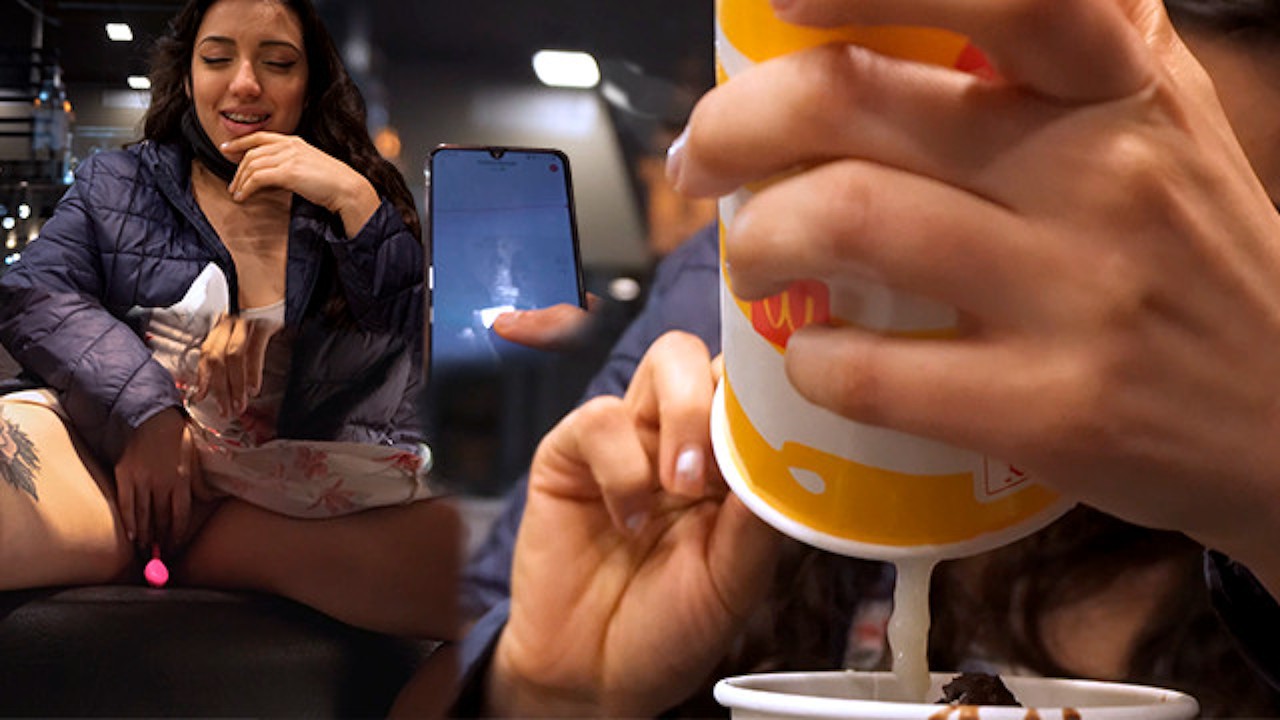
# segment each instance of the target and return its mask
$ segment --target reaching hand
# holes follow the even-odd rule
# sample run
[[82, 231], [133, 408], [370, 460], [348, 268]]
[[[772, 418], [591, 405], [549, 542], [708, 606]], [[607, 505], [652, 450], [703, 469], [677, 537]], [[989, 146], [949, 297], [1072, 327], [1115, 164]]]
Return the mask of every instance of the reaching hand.
[[273, 188], [288, 190], [341, 216], [348, 238], [356, 235], [377, 209], [380, 201], [376, 191], [366, 178], [344, 163], [312, 146], [300, 137], [261, 131], [224, 143], [220, 149], [229, 155], [243, 154], [237, 172], [228, 189], [236, 201], [243, 201], [262, 189]]
[[961, 336], [952, 340], [897, 339], [848, 327], [810, 327], [793, 336], [787, 350], [788, 377], [806, 397], [849, 417], [971, 447], [1031, 469], [1040, 479], [1082, 500], [1138, 523], [1180, 530], [1238, 557], [1280, 590], [1280, 560], [1272, 550], [1280, 520], [1280, 411], [1280, 355], [1268, 350], [1280, 345], [1280, 218], [1237, 142], [1207, 76], [1169, 26], [1156, 0], [998, 0], [970, 4], [952, 0], [792, 0], [780, 14], [788, 21], [826, 25], [867, 22], [945, 27], [967, 35], [994, 61], [1002, 81], [876, 56], [863, 49], [831, 46], [760, 64], [713, 91], [700, 103], [670, 165], [677, 186], [689, 193], [717, 194], [799, 168], [751, 197], [728, 230], [726, 248], [733, 287], [743, 298], [767, 297], [800, 278], [820, 278], [838, 289], [865, 277], [957, 307], [965, 318]]
[[709, 412], [715, 376], [704, 345], [692, 336], [675, 332], [659, 339], [642, 361], [625, 398], [599, 397], [568, 415], [540, 444], [531, 469], [528, 499], [515, 549], [511, 617], [497, 648], [489, 679], [490, 710], [513, 715], [548, 713], [614, 717], [652, 715], [682, 700], [705, 679], [754, 605], [768, 592], [780, 537], [751, 514], [712, 473], [709, 458]]
[[127, 535], [142, 552], [149, 553], [153, 543], [158, 543], [166, 553], [185, 543], [189, 536], [192, 500], [192, 484], [199, 474], [199, 465], [195, 450], [188, 433], [185, 418], [178, 410], [170, 408], [154, 415], [135, 430], [114, 470], [118, 504]]

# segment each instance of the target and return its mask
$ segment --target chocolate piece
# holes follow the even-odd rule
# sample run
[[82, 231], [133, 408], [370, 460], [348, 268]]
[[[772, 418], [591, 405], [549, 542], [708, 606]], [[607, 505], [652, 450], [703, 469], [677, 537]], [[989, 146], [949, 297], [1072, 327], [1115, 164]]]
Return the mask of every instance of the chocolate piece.
[[958, 675], [942, 687], [944, 696], [938, 703], [956, 705], [1022, 706], [997, 675], [966, 672]]

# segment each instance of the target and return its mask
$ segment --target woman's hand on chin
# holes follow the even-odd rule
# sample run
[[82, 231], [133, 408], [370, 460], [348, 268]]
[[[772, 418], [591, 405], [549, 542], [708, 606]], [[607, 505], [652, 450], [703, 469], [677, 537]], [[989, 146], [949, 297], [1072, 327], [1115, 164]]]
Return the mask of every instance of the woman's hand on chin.
[[263, 189], [274, 188], [288, 190], [341, 216], [347, 237], [354, 237], [378, 208], [380, 199], [372, 184], [362, 175], [348, 165], [311, 145], [299, 136], [261, 131], [224, 143], [219, 148], [229, 155], [243, 154], [237, 172], [228, 189], [234, 199], [240, 203]]

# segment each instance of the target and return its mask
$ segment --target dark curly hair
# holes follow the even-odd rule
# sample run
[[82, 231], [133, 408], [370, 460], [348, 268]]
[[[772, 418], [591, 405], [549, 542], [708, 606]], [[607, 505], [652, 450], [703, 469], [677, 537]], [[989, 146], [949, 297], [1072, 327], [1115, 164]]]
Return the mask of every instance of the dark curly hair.
[[[366, 123], [366, 107], [361, 93], [348, 74], [332, 39], [310, 0], [275, 0], [292, 10], [301, 24], [309, 73], [305, 108], [296, 133], [319, 149], [349, 165], [368, 179], [380, 195], [388, 198], [399, 211], [411, 232], [421, 241], [421, 228], [414, 201], [401, 173], [377, 151], [369, 135]], [[181, 119], [192, 104], [185, 88], [190, 75], [197, 33], [206, 13], [218, 0], [190, 0], [169, 23], [166, 33], [157, 40], [151, 55], [151, 102], [143, 121], [143, 137], [160, 142], [182, 143]]]
[[1165, 6], [1173, 23], [1184, 28], [1197, 28], [1212, 32], [1237, 35], [1273, 41], [1280, 37], [1280, 0], [1165, 0]]
[[[1089, 602], [1118, 579], [1157, 566], [1167, 570], [1168, 586], [1150, 589], [1160, 600], [1134, 642], [1124, 680], [1182, 690], [1198, 698], [1203, 717], [1280, 717], [1280, 693], [1253, 671], [1238, 644], [1211, 605], [1204, 577], [1203, 548], [1179, 533], [1141, 528], [1087, 507], [1078, 507], [1041, 532], [968, 561], [940, 563], [933, 575], [930, 598], [929, 666], [936, 671], [954, 671], [967, 659], [980, 657], [1048, 677], [1069, 677], [1073, 674], [1057, 663], [1040, 623], [1055, 610]], [[754, 613], [727, 655], [698, 692], [673, 711], [670, 716], [708, 718], [726, 715], [711, 695], [717, 678], [748, 673], [826, 670], [843, 655], [853, 610], [869, 598], [890, 599], [892, 578], [878, 562], [836, 555], [789, 541], [776, 573], [770, 597]], [[888, 670], [890, 659], [886, 653], [877, 668]]]
[[1068, 670], [1056, 662], [1041, 621], [1058, 609], [1089, 602], [1119, 578], [1132, 577], [1146, 569], [1162, 567], [1170, 585], [1149, 590], [1160, 601], [1134, 641], [1125, 680], [1183, 690], [1199, 699], [1202, 717], [1274, 717], [1280, 710], [1280, 695], [1251, 670], [1249, 662], [1211, 604], [1204, 576], [1204, 549], [1180, 533], [1141, 528], [1082, 505], [1040, 533], [982, 556], [976, 584], [958, 563], [942, 563], [934, 574], [931, 601], [934, 624], [930, 637], [930, 664], [939, 668], [954, 668], [977, 647], [1046, 676], [1070, 676]]

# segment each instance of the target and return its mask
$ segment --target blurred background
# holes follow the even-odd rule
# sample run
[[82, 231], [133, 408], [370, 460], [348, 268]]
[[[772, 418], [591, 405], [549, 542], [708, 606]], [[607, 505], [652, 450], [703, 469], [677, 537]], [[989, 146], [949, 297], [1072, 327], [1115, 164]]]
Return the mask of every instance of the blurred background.
[[[538, 437], [573, 403], [620, 328], [640, 307], [654, 262], [715, 215], [712, 203], [679, 199], [665, 184], [661, 173], [665, 151], [697, 98], [713, 83], [713, 0], [465, 0], [315, 0], [368, 104], [370, 130], [383, 154], [397, 164], [422, 201], [424, 162], [431, 147], [444, 142], [557, 147], [568, 153], [573, 167], [582, 253], [588, 289], [606, 300], [601, 322], [587, 348], [546, 365], [466, 378], [435, 390], [425, 406], [440, 474], [479, 496], [498, 494], [523, 468]], [[148, 99], [146, 76], [149, 48], [182, 3], [157, 1], [1, 0], [4, 20], [0, 35], [0, 272], [17, 259], [62, 195], [77, 164], [93, 153], [135, 141]], [[532, 59], [541, 50], [585, 52], [586, 76], [539, 77]]]

